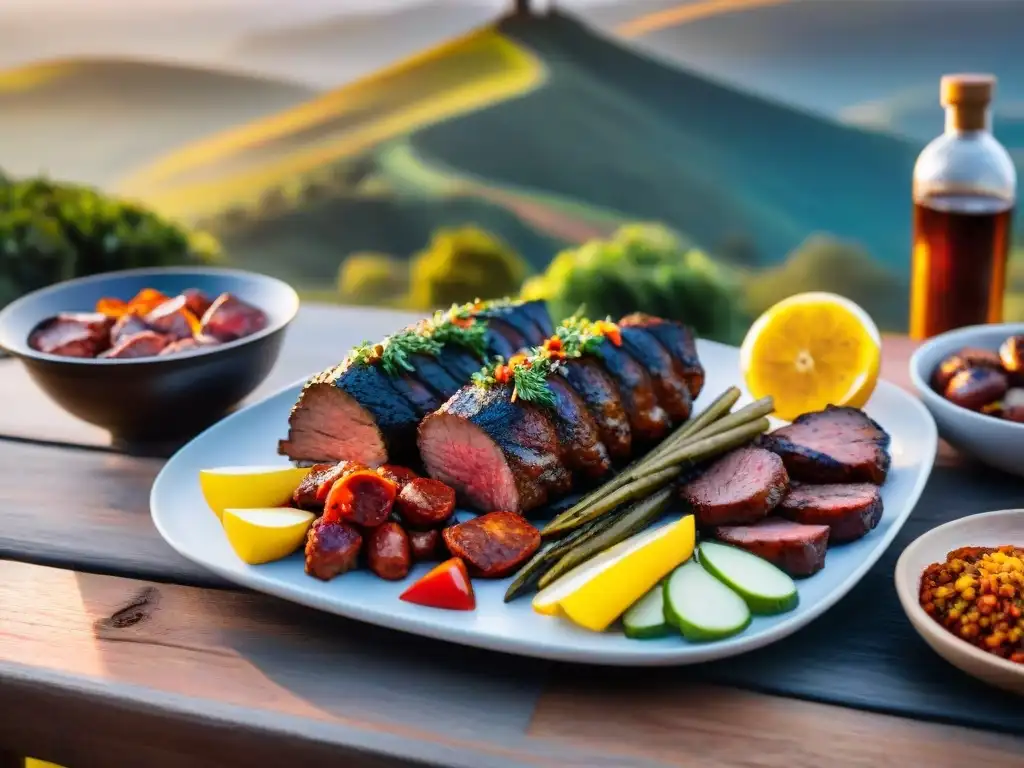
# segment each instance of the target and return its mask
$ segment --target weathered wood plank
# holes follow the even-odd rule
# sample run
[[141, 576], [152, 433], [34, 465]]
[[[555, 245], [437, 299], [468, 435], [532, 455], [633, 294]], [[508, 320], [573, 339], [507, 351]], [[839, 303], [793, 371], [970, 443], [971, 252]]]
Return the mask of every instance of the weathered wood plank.
[[125, 765], [276, 766], [329, 757], [337, 765], [553, 766], [588, 768], [731, 765], [788, 768], [804, 765], [854, 766], [886, 763], [891, 755], [958, 765], [939, 756], [977, 756], [997, 768], [1020, 754], [1023, 741], [708, 686], [695, 686], [666, 695], [626, 697], [595, 673], [588, 684], [579, 677], [559, 680], [537, 700], [550, 665], [421, 640], [396, 642], [397, 636], [254, 595], [156, 584], [0, 562], [0, 748], [30, 753], [78, 768]]
[[[255, 402], [308, 374], [339, 362], [351, 347], [366, 339], [378, 339], [417, 319], [419, 315], [406, 312], [360, 307], [339, 307], [308, 305], [303, 307], [287, 334], [279, 361], [268, 378], [249, 398], [247, 402]], [[5, 436], [49, 441], [73, 445], [108, 446], [110, 442], [107, 433], [69, 415], [50, 400], [32, 381], [19, 362], [12, 358], [0, 358], [0, 402], [17, 406], [0, 408], [0, 438]]]

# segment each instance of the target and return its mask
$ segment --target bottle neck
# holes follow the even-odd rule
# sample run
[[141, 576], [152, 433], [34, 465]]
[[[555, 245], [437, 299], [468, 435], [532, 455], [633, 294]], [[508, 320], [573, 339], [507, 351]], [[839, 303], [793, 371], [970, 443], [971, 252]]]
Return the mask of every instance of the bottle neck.
[[955, 134], [975, 132], [987, 132], [991, 130], [991, 123], [989, 111], [986, 104], [959, 104], [946, 107], [945, 112], [945, 132]]

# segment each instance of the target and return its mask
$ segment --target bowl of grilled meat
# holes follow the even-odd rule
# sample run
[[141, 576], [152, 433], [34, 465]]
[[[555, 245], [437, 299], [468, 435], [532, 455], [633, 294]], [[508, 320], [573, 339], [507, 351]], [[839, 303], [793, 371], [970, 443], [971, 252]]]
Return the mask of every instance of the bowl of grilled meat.
[[971, 326], [936, 336], [922, 345], [910, 359], [910, 376], [918, 394], [935, 419], [941, 436], [956, 448], [995, 468], [1024, 477], [1024, 323]]
[[268, 375], [276, 361], [286, 329], [297, 313], [299, 300], [291, 286], [272, 277], [235, 270], [211, 268], [158, 268], [111, 272], [55, 284], [22, 297], [0, 311], [0, 347], [22, 361], [31, 377], [49, 397], [72, 415], [109, 431], [115, 440], [134, 442], [166, 441], [188, 436], [216, 421], [253, 391]]

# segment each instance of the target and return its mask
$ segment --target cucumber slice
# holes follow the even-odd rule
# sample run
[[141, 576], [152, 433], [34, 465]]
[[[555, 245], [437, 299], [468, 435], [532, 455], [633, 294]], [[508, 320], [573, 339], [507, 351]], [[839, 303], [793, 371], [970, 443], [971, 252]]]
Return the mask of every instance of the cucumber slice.
[[722, 582], [711, 575], [697, 562], [691, 559], [672, 573], [664, 586], [665, 617], [672, 625], [676, 626], [687, 640], [699, 642], [723, 639], [738, 633], [747, 627], [751, 620], [751, 613], [745, 601]]
[[790, 611], [799, 603], [796, 584], [790, 576], [766, 560], [736, 547], [713, 542], [702, 542], [699, 548], [699, 559], [704, 568], [742, 597], [754, 614], [775, 614]]
[[662, 584], [658, 584], [627, 610], [623, 616], [623, 624], [624, 632], [627, 637], [638, 639], [648, 639], [662, 637], [670, 633], [671, 626], [666, 622], [664, 607], [664, 588]]

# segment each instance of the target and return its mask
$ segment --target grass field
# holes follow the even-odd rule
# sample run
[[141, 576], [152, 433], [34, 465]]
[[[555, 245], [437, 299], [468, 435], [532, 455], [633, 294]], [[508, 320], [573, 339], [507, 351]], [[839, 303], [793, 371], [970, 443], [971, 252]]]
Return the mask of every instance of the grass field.
[[122, 181], [119, 191], [142, 198], [163, 212], [184, 219], [195, 219], [234, 205], [256, 204], [265, 190], [294, 182], [296, 178], [367, 151], [384, 142], [429, 125], [441, 122], [533, 90], [545, 81], [545, 68], [536, 57], [492, 29], [482, 29], [277, 115], [220, 134], [181, 149]]

